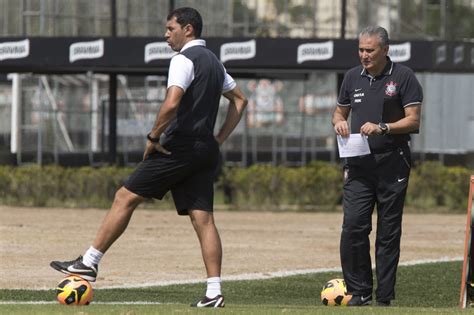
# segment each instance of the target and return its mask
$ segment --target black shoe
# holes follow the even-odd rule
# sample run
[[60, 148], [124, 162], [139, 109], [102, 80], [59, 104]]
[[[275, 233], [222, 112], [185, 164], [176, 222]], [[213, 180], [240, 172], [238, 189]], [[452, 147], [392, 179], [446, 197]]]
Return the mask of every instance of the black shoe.
[[347, 306], [364, 306], [371, 305], [372, 301], [372, 295], [365, 296], [365, 297], [361, 295], [353, 295], [351, 299], [347, 304]]
[[76, 259], [71, 261], [63, 261], [65, 262], [57, 261], [52, 261], [50, 264], [51, 267], [57, 270], [66, 274], [78, 276], [88, 281], [93, 282], [96, 280], [98, 269], [97, 265], [90, 267], [86, 266], [82, 261], [82, 256], [80, 256]]
[[383, 307], [388, 307], [392, 304], [391, 303], [390, 301], [377, 301], [376, 304], [376, 306]]
[[214, 308], [223, 307], [225, 306], [224, 302], [224, 298], [222, 295], [218, 295], [212, 299], [207, 297], [206, 296], [190, 305], [193, 307], [212, 307]]

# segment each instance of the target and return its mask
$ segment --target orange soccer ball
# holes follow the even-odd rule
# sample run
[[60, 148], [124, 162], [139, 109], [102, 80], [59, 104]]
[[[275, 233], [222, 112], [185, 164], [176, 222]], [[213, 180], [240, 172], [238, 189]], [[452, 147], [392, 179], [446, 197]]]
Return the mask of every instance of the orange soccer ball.
[[93, 291], [92, 287], [89, 282], [85, 280], [78, 276], [67, 276], [58, 284], [56, 293], [57, 299], [60, 304], [67, 305], [88, 305], [92, 301], [93, 295]]
[[343, 279], [332, 279], [325, 284], [321, 292], [321, 300], [324, 305], [329, 306], [345, 306], [352, 296], [347, 294], [345, 282]]

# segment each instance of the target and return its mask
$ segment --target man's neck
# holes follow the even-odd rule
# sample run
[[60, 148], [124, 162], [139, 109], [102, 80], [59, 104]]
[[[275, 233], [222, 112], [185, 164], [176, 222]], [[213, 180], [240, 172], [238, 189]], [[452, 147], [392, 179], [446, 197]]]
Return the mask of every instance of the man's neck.
[[385, 60], [382, 66], [376, 69], [371, 70], [367, 70], [366, 68], [367, 73], [369, 73], [372, 77], [376, 77], [382, 74], [387, 64], [387, 60]]

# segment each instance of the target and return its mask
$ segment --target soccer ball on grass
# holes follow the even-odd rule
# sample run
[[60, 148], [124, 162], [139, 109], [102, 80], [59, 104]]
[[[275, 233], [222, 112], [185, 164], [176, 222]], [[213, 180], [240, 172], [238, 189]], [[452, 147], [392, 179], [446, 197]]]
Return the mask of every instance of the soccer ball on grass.
[[93, 291], [92, 287], [89, 282], [80, 277], [76, 276], [67, 276], [58, 284], [56, 293], [57, 299], [60, 304], [67, 305], [87, 305], [91, 302], [93, 295]]
[[348, 295], [344, 279], [332, 279], [325, 284], [321, 292], [321, 300], [324, 305], [329, 306], [343, 306], [347, 305], [348, 301], [351, 299], [352, 295]]

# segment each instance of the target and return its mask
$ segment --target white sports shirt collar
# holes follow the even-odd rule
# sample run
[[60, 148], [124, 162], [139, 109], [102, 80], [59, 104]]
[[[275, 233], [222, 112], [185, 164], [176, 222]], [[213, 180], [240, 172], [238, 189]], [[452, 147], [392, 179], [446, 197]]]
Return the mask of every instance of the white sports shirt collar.
[[181, 52], [182, 52], [188, 48], [195, 46], [206, 46], [206, 44], [205, 40], [201, 39], [194, 39], [185, 44], [180, 51]]

